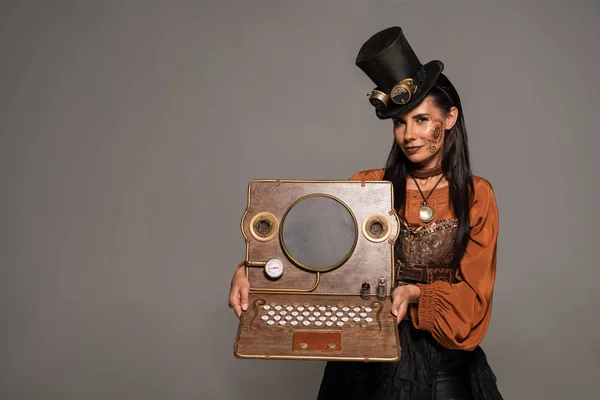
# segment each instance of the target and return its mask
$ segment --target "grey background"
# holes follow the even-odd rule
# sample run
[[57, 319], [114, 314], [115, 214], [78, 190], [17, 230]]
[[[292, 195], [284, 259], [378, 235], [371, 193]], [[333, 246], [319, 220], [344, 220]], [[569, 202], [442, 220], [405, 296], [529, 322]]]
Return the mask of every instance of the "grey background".
[[423, 62], [440, 58], [463, 99], [475, 174], [488, 178], [495, 188], [501, 215], [497, 277], [492, 322], [483, 345], [506, 399], [584, 399], [596, 397], [600, 372], [598, 267], [593, 247], [598, 244], [597, 175], [600, 46], [600, 6], [598, 1], [252, 1], [155, 2], [141, 1], [0, 2], [0, 246], [0, 399], [307, 399], [315, 397], [324, 363], [238, 360], [231, 354], [238, 321], [227, 305], [230, 278], [245, 249], [239, 227], [249, 180], [257, 178], [346, 179], [358, 170], [382, 167], [392, 141], [391, 123], [377, 120], [365, 97], [373, 85], [353, 64], [359, 46], [375, 31], [399, 23]]

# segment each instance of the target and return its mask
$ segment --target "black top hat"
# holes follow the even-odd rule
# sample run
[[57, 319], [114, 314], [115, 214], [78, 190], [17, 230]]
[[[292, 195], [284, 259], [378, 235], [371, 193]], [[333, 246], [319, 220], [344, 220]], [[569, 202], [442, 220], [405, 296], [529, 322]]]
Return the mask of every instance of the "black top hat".
[[435, 60], [423, 65], [419, 60], [404, 35], [401, 28], [396, 26], [388, 28], [377, 33], [364, 43], [359, 52], [356, 59], [356, 65], [375, 83], [376, 87], [370, 95], [369, 100], [376, 109], [377, 118], [386, 119], [408, 112], [422, 101], [434, 85], [444, 67], [441, 61]]

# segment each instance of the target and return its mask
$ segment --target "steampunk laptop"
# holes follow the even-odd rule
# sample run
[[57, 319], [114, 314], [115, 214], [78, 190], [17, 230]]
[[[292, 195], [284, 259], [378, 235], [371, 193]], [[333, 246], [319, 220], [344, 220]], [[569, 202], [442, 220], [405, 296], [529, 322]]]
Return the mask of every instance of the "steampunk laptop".
[[241, 316], [233, 353], [239, 358], [336, 360], [359, 361], [398, 361], [401, 353], [395, 319], [390, 312], [390, 295], [394, 275], [394, 245], [399, 233], [399, 221], [393, 205], [393, 186], [389, 181], [254, 180], [249, 183], [247, 207], [241, 220], [241, 230], [246, 243], [245, 270], [250, 284], [249, 307]]

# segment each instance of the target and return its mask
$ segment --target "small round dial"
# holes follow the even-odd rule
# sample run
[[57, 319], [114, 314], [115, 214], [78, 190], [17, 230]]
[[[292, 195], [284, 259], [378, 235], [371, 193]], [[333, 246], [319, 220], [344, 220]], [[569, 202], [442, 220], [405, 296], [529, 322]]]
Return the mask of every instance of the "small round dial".
[[265, 266], [265, 272], [267, 276], [273, 279], [275, 279], [279, 278], [283, 275], [284, 269], [284, 267], [281, 261], [277, 259], [271, 259], [269, 260], [268, 260]]

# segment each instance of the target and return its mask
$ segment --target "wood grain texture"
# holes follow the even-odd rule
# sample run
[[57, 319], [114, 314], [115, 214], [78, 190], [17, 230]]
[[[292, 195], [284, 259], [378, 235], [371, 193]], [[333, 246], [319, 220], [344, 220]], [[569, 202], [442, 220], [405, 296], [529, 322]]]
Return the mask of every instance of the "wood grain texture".
[[272, 258], [277, 258], [284, 264], [285, 274], [275, 281], [267, 278], [262, 267], [249, 267], [247, 272], [251, 290], [269, 289], [310, 289], [316, 281], [316, 274], [297, 267], [285, 255], [278, 236], [267, 242], [258, 241], [252, 238], [249, 225], [253, 215], [262, 212], [268, 212], [274, 215], [281, 225], [283, 216], [288, 208], [297, 200], [309, 195], [322, 194], [333, 196], [347, 205], [356, 219], [358, 234], [356, 246], [350, 258], [341, 266], [334, 270], [320, 274], [320, 283], [311, 293], [316, 294], [359, 294], [363, 282], [369, 282], [372, 294], [376, 294], [377, 282], [380, 277], [385, 277], [387, 282], [386, 293], [390, 293], [393, 269], [393, 245], [386, 241], [375, 243], [368, 240], [362, 233], [361, 227], [364, 219], [373, 214], [382, 214], [388, 218], [391, 228], [391, 239], [395, 238], [398, 230], [396, 217], [388, 213], [393, 210], [392, 183], [383, 181], [368, 181], [363, 183], [359, 181], [276, 181], [256, 180], [249, 183], [248, 211], [243, 217], [241, 226], [244, 234], [249, 240], [247, 244], [247, 261], [264, 262]]
[[[376, 362], [398, 361], [401, 353], [395, 319], [390, 312], [391, 303], [389, 298], [380, 303], [375, 297], [365, 301], [358, 296], [316, 295], [273, 294], [251, 293], [250, 298], [250, 308], [242, 314], [234, 348], [234, 353], [237, 358], [308, 360], [326, 360]], [[381, 304], [381, 310], [378, 317], [365, 327], [356, 326], [332, 327], [316, 327], [268, 325], [258, 317], [262, 305], [271, 303], [286, 304], [339, 305], [337, 304], [371, 307], [375, 310], [374, 304]], [[302, 350], [298, 348], [299, 341], [307, 338], [296, 338], [296, 346], [294, 346], [295, 333], [309, 334], [311, 332], [327, 332], [339, 334], [339, 342], [334, 335], [328, 338], [312, 337], [312, 347], [325, 346], [332, 341], [337, 344], [339, 350]]]

